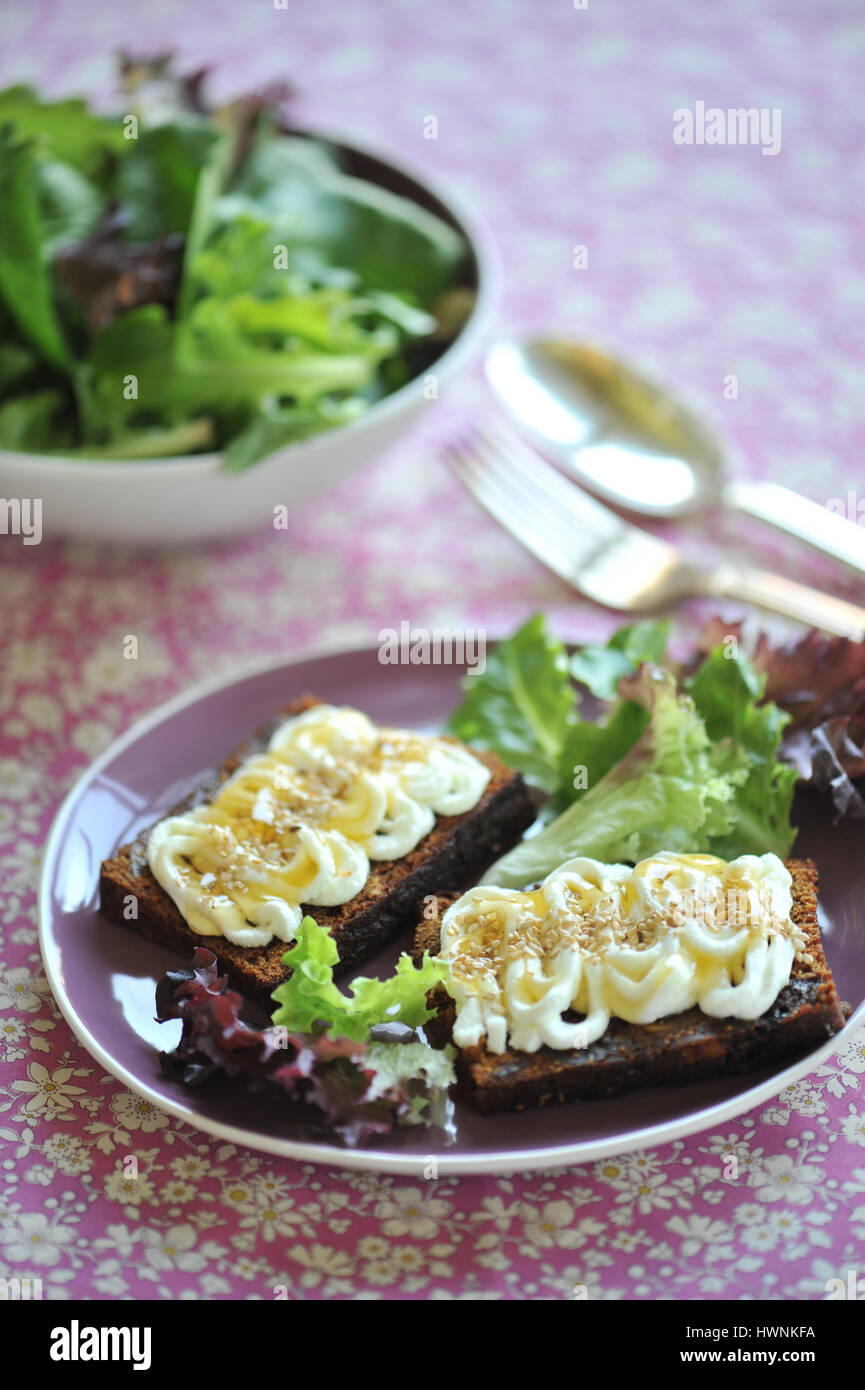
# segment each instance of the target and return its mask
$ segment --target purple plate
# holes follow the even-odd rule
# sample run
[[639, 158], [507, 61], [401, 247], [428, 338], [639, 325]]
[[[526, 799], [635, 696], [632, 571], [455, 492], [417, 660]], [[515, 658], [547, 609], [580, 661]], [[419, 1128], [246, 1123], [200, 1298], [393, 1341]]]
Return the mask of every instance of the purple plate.
[[[844, 1031], [785, 1068], [685, 1087], [646, 1090], [617, 1098], [485, 1118], [457, 1105], [457, 1141], [447, 1146], [437, 1131], [404, 1130], [375, 1147], [353, 1150], [310, 1139], [294, 1107], [279, 1109], [221, 1080], [190, 1092], [160, 1075], [157, 1052], [175, 1046], [181, 1024], [154, 1022], [154, 988], [163, 971], [178, 964], [178, 955], [100, 918], [97, 906], [100, 862], [139, 830], [161, 816], [234, 745], [294, 697], [310, 690], [329, 702], [354, 704], [379, 722], [433, 731], [458, 703], [461, 670], [449, 666], [401, 667], [381, 665], [373, 649], [292, 660], [253, 670], [227, 683], [198, 687], [139, 722], [89, 769], [61, 807], [47, 843], [40, 893], [40, 943], [49, 982], [66, 1019], [83, 1045], [110, 1073], [157, 1106], [219, 1138], [288, 1157], [339, 1166], [415, 1174], [517, 1171], [578, 1163], [667, 1141], [716, 1125], [772, 1097], [835, 1051], [847, 1032], [865, 1017], [865, 947], [860, 905], [865, 897], [865, 867], [861, 825], [832, 826], [825, 804], [803, 799], [796, 812], [801, 829], [795, 852], [815, 858], [821, 870], [822, 925], [828, 958], [841, 995], [856, 1011]], [[389, 969], [409, 937], [363, 968], [368, 975]]]

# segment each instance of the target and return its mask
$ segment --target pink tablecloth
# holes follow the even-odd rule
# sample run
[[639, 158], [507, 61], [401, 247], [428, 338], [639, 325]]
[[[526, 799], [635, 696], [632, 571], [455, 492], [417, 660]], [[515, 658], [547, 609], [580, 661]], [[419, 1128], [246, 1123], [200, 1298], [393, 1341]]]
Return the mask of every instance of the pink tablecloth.
[[[285, 1284], [293, 1297], [562, 1298], [583, 1283], [596, 1298], [825, 1298], [827, 1280], [861, 1267], [865, 1240], [865, 1036], [849, 1040], [835, 1059], [774, 1101], [716, 1132], [585, 1168], [509, 1178], [418, 1181], [317, 1169], [224, 1147], [143, 1104], [93, 1064], [55, 1011], [41, 975], [35, 924], [35, 885], [44, 833], [72, 777], [136, 716], [191, 682], [248, 658], [345, 638], [371, 641], [381, 625], [442, 623], [507, 624], [542, 606], [566, 636], [603, 631], [612, 620], [576, 600], [475, 510], [437, 460], [436, 445], [457, 420], [486, 407], [476, 374], [447, 392], [417, 434], [349, 486], [292, 517], [290, 528], [214, 549], [149, 557], [7, 540], [0, 555], [0, 845], [3, 867], [0, 999], [0, 1276], [40, 1276], [50, 1298], [268, 1297]], [[506, 288], [502, 315], [511, 324], [549, 323], [620, 345], [669, 378], [678, 379], [739, 450], [744, 470], [785, 480], [822, 501], [855, 487], [854, 460], [861, 458], [862, 238], [849, 205], [865, 149], [859, 68], [865, 35], [858, 3], [628, 3], [569, 4], [343, 3], [238, 6], [225, 0], [178, 9], [151, 1], [136, 6], [35, 4], [0, 14], [5, 82], [33, 79], [59, 90], [107, 88], [111, 49], [177, 46], [189, 63], [214, 62], [222, 89], [282, 75], [298, 81], [301, 116], [373, 137], [459, 186], [484, 217], [502, 252]], [[674, 146], [671, 112], [702, 99], [707, 105], [780, 107], [782, 150]], [[122, 660], [122, 638], [139, 634], [140, 660]], [[125, 1182], [122, 1160], [135, 1154], [141, 1177]], [[424, 140], [424, 117], [438, 116], [438, 140]], [[587, 268], [574, 268], [574, 246], [587, 247]], [[722, 389], [729, 374], [739, 379], [735, 399]]]

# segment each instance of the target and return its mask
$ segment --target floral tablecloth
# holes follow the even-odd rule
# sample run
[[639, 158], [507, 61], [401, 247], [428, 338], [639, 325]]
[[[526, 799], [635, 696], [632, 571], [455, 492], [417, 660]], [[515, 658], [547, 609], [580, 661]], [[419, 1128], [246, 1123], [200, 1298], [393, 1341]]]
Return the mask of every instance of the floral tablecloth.
[[[53, 813], [75, 774], [138, 715], [195, 680], [254, 656], [300, 651], [310, 643], [366, 640], [400, 622], [505, 626], [543, 606], [564, 636], [602, 632], [613, 620], [574, 598], [479, 513], [438, 461], [437, 446], [456, 422], [488, 408], [477, 372], [447, 390], [412, 437], [343, 490], [310, 505], [283, 530], [208, 549], [148, 556], [4, 538], [0, 552], [0, 1051], [0, 1277], [41, 1277], [47, 1298], [272, 1298], [277, 1287], [298, 1298], [570, 1298], [579, 1284], [594, 1298], [825, 1298], [827, 1280], [861, 1269], [865, 1247], [865, 1034], [848, 1039], [835, 1059], [767, 1105], [714, 1132], [578, 1170], [420, 1182], [285, 1163], [215, 1142], [147, 1106], [100, 1071], [60, 1019], [42, 978], [35, 928], [35, 888], [42, 844]], [[504, 271], [503, 322], [553, 325], [624, 348], [689, 392], [736, 449], [741, 469], [789, 482], [821, 501], [848, 495], [865, 438], [860, 409], [865, 274], [849, 191], [862, 175], [861, 67], [865, 29], [857, 1], [706, 5], [499, 0], [494, 7], [422, 0], [186, 6], [147, 0], [131, 9], [93, 0], [85, 7], [40, 2], [0, 12], [4, 83], [31, 79], [58, 91], [109, 90], [111, 50], [176, 47], [189, 65], [211, 62], [221, 91], [280, 76], [297, 81], [301, 118], [355, 129], [450, 181], [472, 200], [499, 246]], [[781, 109], [782, 150], [675, 146], [672, 111], [696, 103]], [[123, 661], [122, 638], [139, 634], [140, 660]], [[437, 140], [424, 139], [427, 116], [437, 116]], [[134, 1182], [123, 1171], [130, 1154], [139, 1163]]]

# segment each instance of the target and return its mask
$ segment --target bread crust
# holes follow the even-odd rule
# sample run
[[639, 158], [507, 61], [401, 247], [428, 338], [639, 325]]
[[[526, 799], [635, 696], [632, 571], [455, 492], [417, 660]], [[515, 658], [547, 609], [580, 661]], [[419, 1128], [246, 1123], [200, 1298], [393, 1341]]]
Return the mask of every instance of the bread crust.
[[[308, 907], [318, 923], [331, 929], [340, 956], [336, 973], [348, 972], [416, 921], [422, 899], [445, 883], [450, 888], [465, 888], [497, 857], [515, 843], [536, 815], [522, 776], [504, 765], [495, 755], [471, 750], [491, 771], [490, 781], [476, 808], [460, 816], [437, 817], [434, 828], [413, 851], [399, 860], [373, 862], [365, 888], [351, 902], [336, 908]], [[151, 872], [145, 854], [150, 827], [101, 864], [99, 909], [110, 921], [132, 928], [153, 941], [173, 947], [187, 958], [195, 947], [205, 946], [216, 954], [220, 967], [239, 991], [266, 1004], [271, 993], [290, 973], [282, 963], [287, 944], [276, 939], [266, 947], [250, 948], [194, 932]], [[217, 770], [203, 778], [193, 792], [167, 814], [175, 814], [212, 800], [219, 787], [247, 757], [264, 749], [278, 724], [322, 701], [307, 694], [284, 708], [277, 717], [234, 751]], [[136, 899], [137, 918], [130, 921], [126, 915], [130, 898]]]
[[[756, 1020], [714, 1019], [697, 1008], [642, 1026], [612, 1018], [602, 1037], [584, 1049], [563, 1052], [544, 1047], [531, 1054], [510, 1049], [501, 1054], [490, 1053], [484, 1043], [457, 1051], [458, 1093], [482, 1113], [518, 1110], [579, 1099], [603, 1099], [646, 1087], [679, 1085], [752, 1071], [816, 1046], [841, 1028], [849, 1011], [841, 1002], [825, 956], [817, 916], [817, 872], [812, 860], [787, 860], [792, 879], [793, 920], [804, 932], [813, 966], [796, 959], [790, 981], [767, 1012]], [[442, 987], [430, 998], [437, 1011], [426, 1030], [433, 1044], [442, 1046], [450, 1039], [455, 1017], [455, 1006]], [[440, 919], [421, 922], [415, 933], [415, 955], [440, 948]], [[439, 899], [442, 916], [458, 895], [451, 894]]]

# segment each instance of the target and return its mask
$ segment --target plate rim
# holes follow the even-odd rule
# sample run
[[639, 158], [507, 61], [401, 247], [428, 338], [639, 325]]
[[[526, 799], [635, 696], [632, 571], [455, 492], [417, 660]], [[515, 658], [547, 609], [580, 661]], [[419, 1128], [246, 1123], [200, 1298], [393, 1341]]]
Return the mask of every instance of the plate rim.
[[378, 1149], [351, 1149], [323, 1143], [269, 1136], [196, 1113], [189, 1102], [173, 1101], [159, 1094], [120, 1063], [97, 1040], [67, 994], [63, 980], [62, 957], [51, 934], [48, 879], [78, 800], [97, 775], [122, 752], [167, 720], [211, 694], [275, 670], [292, 668], [320, 659], [375, 651], [368, 641], [349, 646], [337, 639], [305, 647], [302, 653], [242, 661], [231, 673], [205, 678], [174, 695], [139, 717], [88, 765], [75, 780], [54, 815], [44, 845], [37, 895], [38, 940], [42, 963], [53, 998], [79, 1043], [110, 1075], [158, 1109], [215, 1138], [291, 1160], [347, 1169], [419, 1176], [430, 1160], [435, 1160], [436, 1176], [484, 1176], [582, 1166], [605, 1158], [675, 1141], [735, 1118], [773, 1096], [820, 1065], [865, 1019], [865, 998], [841, 1028], [817, 1048], [755, 1086], [704, 1109], [607, 1139], [571, 1142], [538, 1149], [506, 1149], [488, 1154], [457, 1155], [444, 1150], [410, 1155]]

